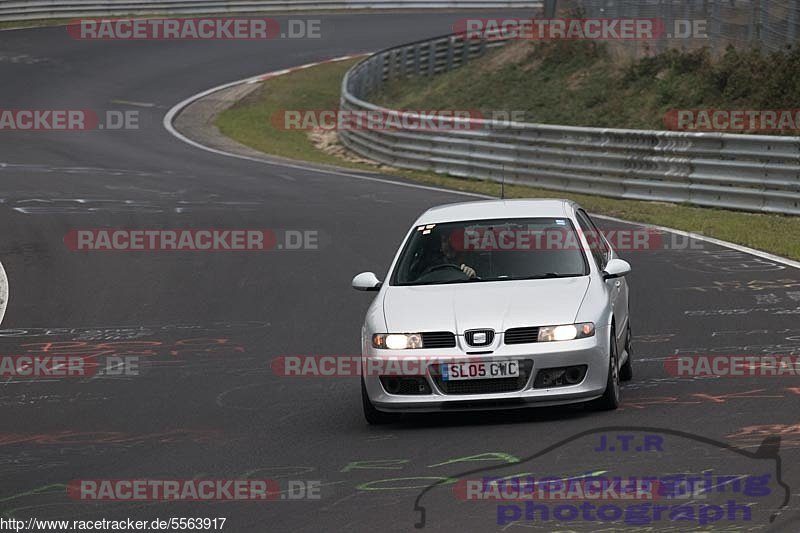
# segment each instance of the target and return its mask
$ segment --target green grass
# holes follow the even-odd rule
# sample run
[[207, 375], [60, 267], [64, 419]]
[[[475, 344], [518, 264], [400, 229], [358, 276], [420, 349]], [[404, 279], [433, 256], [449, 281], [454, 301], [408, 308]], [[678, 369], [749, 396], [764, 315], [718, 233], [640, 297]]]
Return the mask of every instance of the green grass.
[[244, 144], [264, 152], [285, 157], [320, 163], [347, 165], [342, 159], [328, 155], [317, 149], [308, 139], [306, 131], [277, 129], [272, 123], [273, 116], [286, 110], [318, 110], [339, 108], [340, 81], [344, 72], [359, 60], [350, 61], [326, 64], [278, 77], [263, 84], [261, 88], [246, 97], [220, 115], [216, 123], [222, 133]]
[[[271, 122], [273, 113], [288, 109], [332, 109], [338, 107], [340, 84], [343, 74], [354, 62], [331, 63], [268, 80], [257, 90], [218, 117], [217, 124], [224, 134], [242, 143], [267, 153], [288, 158], [374, 171], [376, 166], [350, 162], [317, 150], [303, 131], [286, 131], [274, 128]], [[520, 186], [506, 186], [506, 198], [543, 197], [572, 198], [591, 212], [694, 232], [800, 260], [800, 217], [748, 213], [675, 204], [614, 199], [569, 192], [552, 191]], [[499, 185], [476, 180], [457, 178], [430, 173], [396, 170], [393, 174], [431, 185], [498, 196]]]
[[607, 44], [587, 41], [559, 41], [544, 43], [521, 41], [496, 50], [469, 65], [431, 80], [421, 79], [391, 83], [372, 101], [400, 108], [478, 109], [487, 114], [495, 110], [524, 111], [526, 121], [581, 126], [651, 129], [665, 129], [664, 116], [671, 109], [795, 109], [800, 95], [800, 47], [787, 53], [777, 52], [762, 57], [756, 50], [736, 50], [732, 48], [716, 59], [705, 49], [686, 52], [672, 50], [634, 62], [617, 60]]

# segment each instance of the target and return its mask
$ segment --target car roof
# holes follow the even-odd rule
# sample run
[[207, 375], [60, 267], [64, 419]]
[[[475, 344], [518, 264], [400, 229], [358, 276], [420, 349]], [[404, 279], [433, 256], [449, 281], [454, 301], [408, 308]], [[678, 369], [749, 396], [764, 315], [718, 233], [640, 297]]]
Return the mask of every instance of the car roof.
[[495, 200], [466, 202], [444, 205], [431, 208], [420, 216], [414, 225], [474, 220], [552, 217], [565, 217], [578, 206], [574, 202], [563, 199], [516, 199], [514, 200]]

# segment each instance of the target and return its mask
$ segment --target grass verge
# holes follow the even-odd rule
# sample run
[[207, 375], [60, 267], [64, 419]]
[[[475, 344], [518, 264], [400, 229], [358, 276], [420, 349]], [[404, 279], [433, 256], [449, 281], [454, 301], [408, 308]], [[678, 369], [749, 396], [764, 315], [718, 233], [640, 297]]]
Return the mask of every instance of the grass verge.
[[[219, 116], [216, 123], [222, 133], [241, 143], [269, 154], [288, 158], [375, 172], [377, 166], [347, 160], [318, 150], [305, 131], [286, 131], [272, 126], [272, 117], [283, 110], [334, 109], [338, 107], [341, 77], [354, 61], [322, 65], [281, 76], [266, 82], [258, 89]], [[751, 247], [800, 261], [800, 217], [749, 213], [676, 204], [613, 199], [571, 192], [553, 191], [521, 186], [506, 186], [506, 198], [560, 197], [575, 200], [591, 212], [698, 233]], [[394, 169], [391, 173], [430, 185], [497, 196], [499, 192], [498, 184], [435, 174]]]
[[[774, 110], [795, 108], [800, 87], [800, 48], [763, 55], [756, 50], [729, 49], [716, 58], [706, 49], [687, 51], [671, 50], [635, 61], [617, 59], [608, 44], [588, 41], [559, 41], [549, 42], [519, 41], [493, 51], [465, 67], [433, 78], [415, 78], [387, 84], [381, 93], [372, 98], [374, 102], [401, 109], [478, 109], [488, 116], [495, 110], [523, 112], [525, 121], [542, 123], [597, 127], [647, 129], [668, 129], [676, 126], [670, 112], [677, 109], [707, 109]], [[788, 134], [797, 134], [788, 124]]]

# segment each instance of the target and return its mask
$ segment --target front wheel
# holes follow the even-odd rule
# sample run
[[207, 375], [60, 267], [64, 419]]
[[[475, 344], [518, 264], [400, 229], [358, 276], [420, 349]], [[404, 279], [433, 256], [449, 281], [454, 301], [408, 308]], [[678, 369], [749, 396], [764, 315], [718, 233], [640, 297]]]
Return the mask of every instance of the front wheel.
[[629, 381], [633, 378], [632, 363], [633, 354], [632, 351], [632, 337], [630, 325], [630, 321], [629, 321], [626, 334], [625, 349], [627, 355], [627, 359], [620, 369], [620, 381]]
[[620, 387], [620, 380], [615, 331], [612, 327], [610, 342], [610, 348], [609, 367], [606, 388], [602, 397], [592, 402], [592, 407], [598, 410], [614, 410], [619, 407], [621, 394]]
[[361, 384], [362, 402], [365, 420], [371, 425], [381, 425], [391, 423], [397, 421], [399, 418], [399, 414], [382, 412], [375, 408], [368, 396], [363, 378], [362, 377]]

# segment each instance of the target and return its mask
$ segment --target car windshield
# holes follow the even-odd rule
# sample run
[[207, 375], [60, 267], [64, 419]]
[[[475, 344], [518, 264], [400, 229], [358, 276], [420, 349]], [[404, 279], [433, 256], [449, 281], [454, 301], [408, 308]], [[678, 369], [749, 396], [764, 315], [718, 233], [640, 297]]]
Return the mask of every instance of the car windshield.
[[399, 258], [391, 280], [391, 285], [422, 285], [571, 277], [587, 275], [588, 268], [580, 241], [571, 221], [566, 218], [525, 218], [513, 219], [484, 220], [421, 225], [414, 229]]

